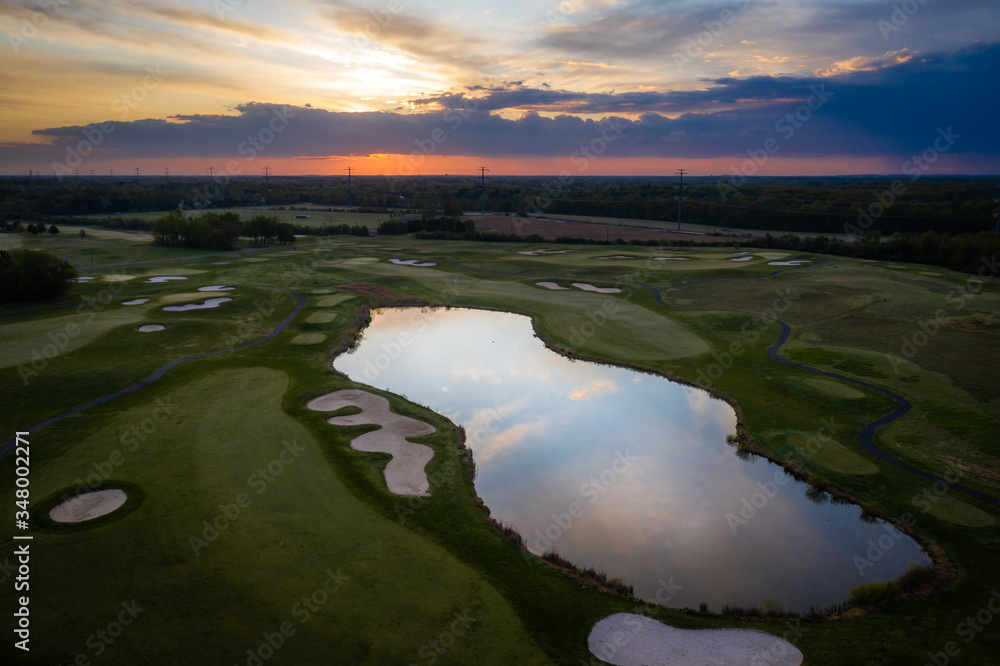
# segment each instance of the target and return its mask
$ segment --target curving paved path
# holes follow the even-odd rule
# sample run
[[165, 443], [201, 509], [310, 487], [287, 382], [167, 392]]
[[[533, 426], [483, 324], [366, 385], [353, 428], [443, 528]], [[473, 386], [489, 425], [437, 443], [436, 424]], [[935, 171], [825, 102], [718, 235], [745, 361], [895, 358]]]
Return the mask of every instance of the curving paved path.
[[[187, 361], [235, 351], [258, 345], [273, 338], [285, 330], [288, 325], [294, 318], [307, 304], [305, 297], [293, 291], [276, 287], [269, 287], [258, 285], [270, 289], [274, 289], [288, 293], [297, 299], [297, 305], [289, 315], [272, 331], [259, 339], [234, 347], [192, 355], [171, 361], [157, 368], [152, 374], [133, 385], [111, 394], [96, 399], [83, 405], [75, 407], [40, 422], [28, 428], [27, 433], [32, 434], [45, 427], [65, 418], [139, 390], [148, 386], [159, 379], [172, 368]], [[0, 459], [6, 456], [15, 446], [16, 439], [11, 439], [0, 448]]]
[[[778, 339], [768, 348], [767, 353], [770, 358], [783, 364], [876, 391], [896, 401], [896, 410], [864, 426], [858, 433], [857, 440], [864, 448], [881, 460], [933, 482], [940, 482], [953, 489], [996, 506], [1000, 506], [1000, 498], [949, 481], [932, 473], [920, 469], [887, 453], [875, 444], [874, 435], [876, 431], [901, 418], [911, 410], [912, 405], [906, 398], [888, 389], [864, 381], [805, 365], [780, 356], [778, 352], [790, 337], [791, 327], [785, 321], [748, 310], [703, 308], [673, 304], [665, 301], [659, 289], [651, 285], [626, 280], [621, 283], [636, 285], [650, 290], [656, 302], [664, 307], [699, 311], [742, 313], [766, 318], [778, 324], [783, 329]], [[748, 281], [768, 279], [784, 272], [811, 269], [837, 262], [830, 260], [820, 263], [791, 267], [773, 271], [761, 276], [735, 278], [696, 275], [687, 273], [674, 273], [683, 277], [731, 281]], [[524, 275], [507, 273], [462, 265], [448, 260], [438, 260], [442, 263], [451, 265], [461, 269], [489, 273], [522, 279], [532, 279]]]

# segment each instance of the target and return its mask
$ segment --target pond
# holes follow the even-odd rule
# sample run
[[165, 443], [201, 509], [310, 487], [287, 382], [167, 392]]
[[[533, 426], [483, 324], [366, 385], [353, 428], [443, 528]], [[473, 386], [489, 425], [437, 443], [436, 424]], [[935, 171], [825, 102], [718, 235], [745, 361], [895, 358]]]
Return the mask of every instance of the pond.
[[859, 506], [830, 503], [765, 459], [742, 460], [725, 438], [735, 432], [736, 416], [729, 404], [661, 377], [632, 370], [569, 359], [547, 349], [533, 333], [530, 319], [522, 315], [476, 310], [402, 308], [376, 312], [356, 351], [336, 358], [335, 368], [359, 382], [384, 389], [426, 406], [463, 426], [477, 465], [476, 489], [495, 518], [515, 527], [536, 555], [551, 550], [581, 567], [591, 567], [634, 586], [635, 596], [675, 607], [761, 605], [768, 599], [788, 610], [805, 611], [845, 601], [852, 587], [901, 575], [911, 562], [930, 563], [917, 544], [885, 522], [862, 522]]

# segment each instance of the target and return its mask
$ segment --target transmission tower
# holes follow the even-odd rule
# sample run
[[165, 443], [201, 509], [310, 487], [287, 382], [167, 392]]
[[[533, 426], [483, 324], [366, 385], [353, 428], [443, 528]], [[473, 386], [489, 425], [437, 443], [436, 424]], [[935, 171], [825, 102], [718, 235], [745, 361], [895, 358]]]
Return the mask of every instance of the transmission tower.
[[677, 190], [675, 197], [678, 201], [678, 222], [677, 231], [679, 232], [681, 229], [682, 211], [683, 201], [686, 197], [686, 190], [683, 182], [683, 178], [686, 173], [686, 169], [678, 169], [676, 173], [680, 178], [679, 184], [675, 187]]
[[353, 169], [352, 167], [348, 167], [344, 169], [348, 175], [348, 207], [351, 207], [352, 203], [351, 188], [351, 176]]
[[485, 216], [485, 198], [486, 192], [490, 187], [486, 179], [486, 173], [490, 170], [485, 167], [479, 167], [481, 174], [481, 182], [477, 185], [477, 189], [482, 192], [482, 215]]
[[266, 166], [264, 167], [265, 175], [266, 190], [269, 194], [270, 189], [269, 188], [269, 168], [270, 167]]

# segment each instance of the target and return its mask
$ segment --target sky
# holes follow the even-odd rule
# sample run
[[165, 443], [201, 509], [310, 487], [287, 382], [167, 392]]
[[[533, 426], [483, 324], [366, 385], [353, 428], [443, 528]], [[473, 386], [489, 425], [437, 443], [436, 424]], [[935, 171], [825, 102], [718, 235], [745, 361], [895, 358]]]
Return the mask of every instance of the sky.
[[693, 175], [759, 176], [857, 174], [992, 174], [1000, 172], [1000, 79], [1000, 3], [995, 0], [594, 0], [471, 2], [414, 0], [330, 1], [201, 0], [194, 2], [132, 0], [0, 0], [0, 173], [55, 175], [215, 174], [342, 174], [348, 166], [358, 175], [473, 174], [486, 165], [492, 174], [668, 175], [683, 167]]

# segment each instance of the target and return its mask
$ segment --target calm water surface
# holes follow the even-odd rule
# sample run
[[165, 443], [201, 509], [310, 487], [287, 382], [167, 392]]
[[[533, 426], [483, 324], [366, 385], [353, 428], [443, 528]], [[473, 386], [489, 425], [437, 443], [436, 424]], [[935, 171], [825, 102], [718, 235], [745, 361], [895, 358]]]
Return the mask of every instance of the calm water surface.
[[858, 506], [817, 503], [806, 496], [808, 486], [785, 477], [778, 466], [760, 459], [742, 461], [724, 439], [735, 432], [736, 418], [731, 406], [703, 392], [636, 371], [567, 359], [543, 347], [525, 316], [463, 309], [422, 311], [411, 308], [376, 312], [357, 351], [337, 358], [334, 366], [355, 380], [402, 395], [463, 425], [478, 467], [477, 490], [495, 517], [521, 532], [533, 552], [554, 551], [581, 566], [593, 567], [634, 586], [636, 596], [678, 607], [707, 603], [716, 612], [724, 604], [762, 604], [766, 598], [798, 611], [844, 601], [853, 586], [900, 575], [911, 562], [930, 563], [914, 541], [885, 524], [861, 522]]

